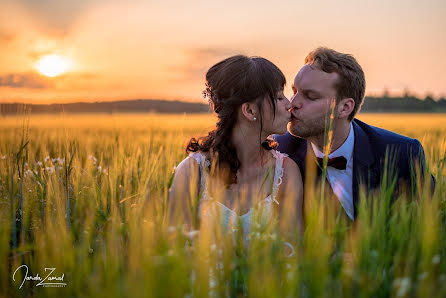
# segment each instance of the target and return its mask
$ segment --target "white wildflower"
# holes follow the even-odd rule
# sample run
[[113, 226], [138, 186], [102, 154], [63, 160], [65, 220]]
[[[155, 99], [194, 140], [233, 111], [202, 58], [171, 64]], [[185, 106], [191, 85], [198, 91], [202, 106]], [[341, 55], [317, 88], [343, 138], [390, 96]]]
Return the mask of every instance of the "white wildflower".
[[88, 158], [93, 161], [94, 164], [98, 163], [97, 162], [97, 158], [92, 155], [89, 155]]
[[436, 254], [438, 255], [435, 255], [432, 259], [432, 264], [434, 265], [438, 265], [440, 262], [440, 255]]
[[50, 160], [53, 162], [51, 163], [56, 163], [56, 161], [60, 160], [58, 158], [54, 158]]
[[199, 230], [192, 230], [188, 231], [183, 231], [183, 235], [188, 238], [192, 239], [197, 236], [199, 235]]
[[48, 160], [50, 159], [50, 156], [46, 156], [44, 160], [45, 163], [49, 161]]
[[44, 169], [50, 173], [51, 174], [52, 172], [53, 174], [55, 170], [54, 167], [47, 167]]
[[411, 285], [411, 281], [409, 277], [405, 277], [400, 279], [395, 279], [394, 284], [394, 285], [397, 289], [397, 296], [400, 297], [405, 296], [408, 292], [410, 289]]
[[209, 283], [209, 287], [210, 289], [214, 289], [216, 287], [217, 283], [215, 278], [215, 274], [213, 273], [210, 274]]
[[38, 161], [37, 164], [39, 167], [42, 167], [43, 163], [40, 161]]
[[26, 161], [24, 164], [25, 167], [28, 167], [28, 163]]
[[102, 171], [102, 167], [100, 166], [97, 167], [98, 171]]
[[58, 160], [59, 164], [63, 165], [62, 164], [65, 162], [65, 158], [61, 158]]
[[7, 155], [4, 155], [0, 157], [1, 160], [5, 160], [7, 157]]

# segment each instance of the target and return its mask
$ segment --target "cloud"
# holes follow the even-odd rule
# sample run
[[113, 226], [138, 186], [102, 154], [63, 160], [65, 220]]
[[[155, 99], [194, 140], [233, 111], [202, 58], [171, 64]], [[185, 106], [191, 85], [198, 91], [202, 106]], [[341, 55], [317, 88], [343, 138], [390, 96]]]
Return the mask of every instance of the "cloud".
[[50, 81], [47, 78], [37, 74], [31, 73], [21, 73], [19, 74], [7, 74], [0, 77], [0, 87], [18, 88], [35, 89], [43, 89], [51, 87], [52, 85]]
[[15, 35], [0, 28], [0, 44], [2, 44], [2, 46], [6, 46], [4, 45], [9, 44], [15, 39]]
[[57, 0], [17, 0], [16, 4], [22, 7], [30, 15], [43, 25], [59, 34], [64, 34], [69, 31], [70, 31], [72, 26], [82, 14], [84, 12], [88, 9], [92, 2], [87, 0], [69, 0], [65, 1]]
[[224, 59], [233, 55], [240, 54], [244, 54], [239, 51], [232, 50], [228, 49], [210, 48], [193, 48], [186, 51], [186, 61], [181, 65], [172, 67], [171, 69], [181, 74], [181, 79], [185, 79], [185, 78], [193, 80], [197, 79], [203, 79], [206, 72], [211, 66]]

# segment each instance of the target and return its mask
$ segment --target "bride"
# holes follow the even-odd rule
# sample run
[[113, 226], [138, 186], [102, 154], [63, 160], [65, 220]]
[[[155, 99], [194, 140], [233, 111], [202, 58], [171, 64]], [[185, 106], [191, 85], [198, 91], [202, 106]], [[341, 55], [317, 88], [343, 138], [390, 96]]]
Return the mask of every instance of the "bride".
[[284, 96], [283, 89], [286, 82], [284, 75], [272, 62], [260, 57], [249, 57], [238, 55], [226, 59], [212, 66], [206, 74], [206, 90], [202, 92], [208, 99], [218, 118], [215, 129], [209, 132], [207, 136], [191, 138], [186, 147], [189, 156], [177, 166], [169, 194], [169, 224], [186, 224], [188, 229], [193, 229], [196, 223], [209, 225], [211, 220], [217, 221], [225, 232], [242, 231], [243, 240], [248, 241], [254, 214], [260, 213], [269, 219], [276, 218], [281, 232], [295, 238], [295, 231], [302, 232], [302, 204], [303, 199], [302, 180], [299, 168], [289, 157], [275, 150], [277, 144], [269, 136], [273, 134], [285, 134], [290, 117], [290, 101]]

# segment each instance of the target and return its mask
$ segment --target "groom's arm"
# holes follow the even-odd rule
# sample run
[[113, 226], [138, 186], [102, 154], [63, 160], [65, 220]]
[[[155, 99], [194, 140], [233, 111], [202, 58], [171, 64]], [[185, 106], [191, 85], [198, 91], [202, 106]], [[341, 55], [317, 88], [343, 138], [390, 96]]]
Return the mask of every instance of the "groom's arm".
[[418, 178], [420, 178], [421, 186], [424, 187], [424, 183], [430, 183], [432, 193], [434, 192], [436, 183], [435, 178], [428, 170], [424, 149], [421, 143], [417, 139], [413, 139], [411, 145], [409, 146], [408, 159], [409, 165], [408, 165], [410, 173], [410, 181], [412, 188], [416, 188], [418, 182]]

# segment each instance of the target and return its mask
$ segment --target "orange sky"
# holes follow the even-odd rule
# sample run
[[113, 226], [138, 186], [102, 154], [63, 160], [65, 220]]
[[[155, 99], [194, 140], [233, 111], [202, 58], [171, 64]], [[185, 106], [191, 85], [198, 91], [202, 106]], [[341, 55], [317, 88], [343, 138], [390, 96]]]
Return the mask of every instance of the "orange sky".
[[[378, 1], [346, 1], [316, 0], [306, 4], [299, 1], [200, 1], [187, 1], [49, 0], [1, 0], [0, 9], [0, 102], [35, 102], [40, 103], [146, 98], [191, 100], [200, 102], [206, 70], [215, 63], [230, 55], [239, 53], [267, 57], [281, 68], [290, 83], [302, 64], [307, 53], [318, 46], [326, 46], [355, 55], [366, 73], [367, 94], [381, 94], [384, 89], [397, 94], [406, 89], [419, 96], [429, 94], [446, 97], [446, 37], [446, 2], [438, 0], [415, 1], [411, 0]], [[69, 71], [51, 78], [36, 71], [35, 64], [40, 58], [49, 54], [57, 54], [72, 62]], [[285, 94], [291, 94], [289, 85]]]

